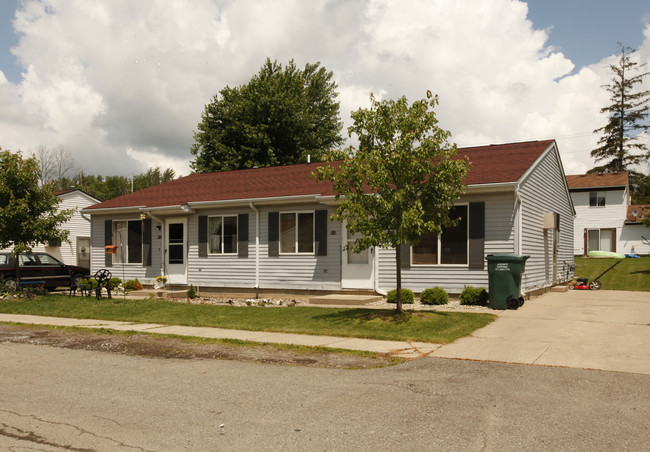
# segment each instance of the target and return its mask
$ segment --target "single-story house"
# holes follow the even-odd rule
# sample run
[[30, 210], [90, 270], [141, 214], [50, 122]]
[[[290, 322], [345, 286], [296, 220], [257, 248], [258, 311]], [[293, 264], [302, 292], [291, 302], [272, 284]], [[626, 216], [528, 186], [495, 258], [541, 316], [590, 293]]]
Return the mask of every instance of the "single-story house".
[[45, 252], [53, 256], [68, 265], [76, 265], [86, 267], [90, 267], [91, 235], [91, 221], [90, 217], [82, 214], [82, 210], [99, 202], [99, 200], [86, 193], [81, 190], [75, 188], [61, 191], [55, 194], [61, 201], [57, 208], [57, 212], [64, 210], [71, 209], [75, 210], [72, 216], [68, 221], [60, 225], [60, 229], [69, 230], [68, 242], [40, 244], [32, 249], [38, 252]]
[[643, 254], [650, 254], [650, 229], [645, 228], [642, 223], [644, 216], [650, 214], [646, 205], [630, 205], [629, 172], [616, 172], [612, 173], [600, 173], [566, 176], [571, 196], [576, 212], [574, 238], [574, 255], [586, 255], [591, 251], [607, 251], [628, 254], [632, 253]]
[[[105, 267], [124, 280], [138, 278], [143, 284], [151, 284], [162, 272], [172, 284], [198, 286], [202, 288], [245, 288], [323, 291], [362, 289], [383, 293], [395, 287], [395, 252], [388, 249], [368, 249], [359, 255], [343, 249], [352, 240], [343, 224], [329, 219], [338, 206], [331, 184], [309, 177], [321, 163], [295, 165], [211, 173], [197, 173], [94, 205], [82, 210], [92, 216], [92, 272]], [[556, 142], [548, 140], [458, 149], [459, 157], [468, 156], [472, 166], [464, 181], [466, 188], [462, 197], [455, 202], [454, 213], [462, 219], [457, 226], [437, 236], [425, 237], [417, 247], [404, 247], [402, 286], [418, 292], [438, 285], [452, 293], [460, 293], [465, 285], [488, 287], [486, 256], [493, 253], [510, 253], [530, 255], [522, 281], [524, 291], [549, 287], [571, 276], [567, 270], [573, 261], [573, 222], [574, 212]], [[116, 254], [106, 254], [105, 246], [116, 246]]]

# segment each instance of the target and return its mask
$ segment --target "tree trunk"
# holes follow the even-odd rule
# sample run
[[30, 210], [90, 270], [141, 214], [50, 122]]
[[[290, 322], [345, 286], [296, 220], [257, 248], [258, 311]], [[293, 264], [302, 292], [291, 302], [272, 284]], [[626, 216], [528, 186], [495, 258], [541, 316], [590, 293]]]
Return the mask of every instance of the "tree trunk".
[[396, 248], [396, 290], [397, 294], [396, 305], [396, 311], [401, 314], [403, 312], [402, 305], [401, 282], [401, 247], [402, 245], [398, 245]]

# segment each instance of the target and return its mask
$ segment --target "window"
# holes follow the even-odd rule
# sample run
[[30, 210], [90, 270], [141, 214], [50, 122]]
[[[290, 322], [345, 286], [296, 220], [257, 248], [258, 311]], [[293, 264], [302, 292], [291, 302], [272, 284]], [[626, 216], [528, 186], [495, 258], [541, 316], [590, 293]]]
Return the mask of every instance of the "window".
[[615, 242], [614, 244], [615, 229], [591, 229], [587, 231], [587, 251], [615, 251]]
[[113, 263], [142, 263], [143, 249], [142, 251], [143, 223], [139, 220], [129, 221], [125, 220], [113, 221], [112, 244], [117, 246], [117, 254], [113, 255]]
[[6, 265], [7, 263], [7, 255], [0, 255], [0, 265]]
[[589, 206], [592, 207], [603, 207], [606, 205], [605, 200], [605, 193], [601, 192], [590, 192], [589, 195]]
[[38, 257], [40, 261], [41, 264], [44, 265], [59, 266], [60, 264], [58, 261], [51, 256], [46, 254], [39, 254]]
[[314, 253], [314, 212], [293, 212], [291, 213], [280, 213], [280, 253]]
[[208, 218], [208, 250], [210, 254], [232, 254], [237, 253], [237, 216], [216, 216]]
[[459, 219], [456, 226], [445, 228], [440, 235], [428, 234], [423, 235], [418, 245], [412, 247], [412, 263], [415, 265], [468, 265], [468, 205], [461, 205], [455, 206], [450, 210], [450, 217]]

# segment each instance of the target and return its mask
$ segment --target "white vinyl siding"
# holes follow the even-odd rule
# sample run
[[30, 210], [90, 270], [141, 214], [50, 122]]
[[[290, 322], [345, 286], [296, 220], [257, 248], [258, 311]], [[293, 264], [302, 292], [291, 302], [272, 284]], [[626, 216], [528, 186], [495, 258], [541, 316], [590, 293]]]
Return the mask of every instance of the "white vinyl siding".
[[[189, 217], [188, 224], [188, 284], [192, 284], [199, 288], [204, 287], [254, 288], [255, 284], [255, 213], [252, 209], [242, 208], [237, 210], [225, 209], [203, 210], [196, 214]], [[236, 253], [210, 254], [206, 257], [199, 257], [198, 221], [199, 215], [206, 215], [209, 219], [213, 217], [236, 218], [238, 214], [248, 214], [248, 257], [239, 257]]]
[[[402, 268], [402, 287], [418, 292], [437, 286], [442, 288], [450, 293], [459, 294], [463, 289], [465, 285], [488, 287], [487, 263], [483, 269], [473, 269], [466, 266], [453, 266], [447, 265], [425, 266], [413, 265], [409, 268]], [[501, 193], [489, 195], [471, 195], [460, 198], [459, 205], [485, 201], [485, 255], [493, 253], [513, 253], [513, 230], [514, 224], [513, 209], [514, 197], [512, 193]], [[396, 288], [396, 269], [395, 250], [383, 248], [378, 250], [378, 272], [380, 289], [387, 291]]]
[[[340, 290], [341, 272], [341, 250], [343, 245], [341, 241], [341, 223], [327, 221], [327, 256], [317, 256], [314, 252], [302, 254], [282, 254], [275, 256], [268, 256], [268, 214], [272, 211], [283, 213], [289, 211], [298, 212], [313, 211], [327, 209], [328, 217], [335, 212], [335, 208], [316, 204], [299, 205], [290, 210], [286, 208], [273, 208], [265, 207], [260, 209], [260, 286], [265, 288], [284, 289]], [[254, 256], [251, 251], [248, 256]]]
[[616, 229], [616, 235], [615, 239], [617, 251], [630, 252], [632, 247], [628, 246], [627, 240], [622, 239], [622, 231], [627, 212], [627, 194], [623, 187], [615, 190], [598, 191], [605, 196], [605, 207], [590, 207], [590, 191], [572, 191], [571, 195], [576, 212], [574, 235], [574, 247], [573, 254], [582, 256], [585, 252], [584, 246], [585, 238], [585, 230], [594, 229]]
[[[573, 214], [568, 193], [565, 188], [565, 176], [561, 171], [561, 164], [558, 160], [557, 153], [552, 151], [542, 155], [533, 170], [522, 182], [520, 188], [520, 195], [523, 201], [522, 212], [522, 244], [521, 254], [530, 256], [525, 265], [525, 272], [522, 276], [522, 289], [526, 291], [551, 286], [560, 272], [564, 278], [563, 263], [573, 263]], [[560, 232], [555, 271], [555, 276], [553, 265], [553, 235], [551, 230], [545, 231], [543, 227], [543, 217], [545, 212], [554, 212], [560, 214]]]
[[[77, 237], [91, 238], [91, 223], [82, 216], [80, 211], [85, 208], [94, 205], [97, 201], [90, 197], [78, 191], [74, 191], [57, 196], [61, 199], [61, 203], [58, 205], [57, 212], [69, 209], [75, 210], [71, 218], [60, 226], [60, 229], [69, 231], [68, 242], [63, 242], [58, 246], [47, 246], [47, 244], [41, 244], [33, 248], [33, 252], [45, 252], [53, 256], [68, 265], [77, 265], [77, 257], [76, 253], [77, 245]], [[90, 218], [87, 214], [85, 218]]]
[[162, 264], [161, 260], [162, 238], [162, 233], [158, 222], [152, 220], [151, 259], [151, 266], [146, 266], [141, 263], [123, 265], [118, 263], [107, 267], [105, 264], [104, 239], [105, 241], [105, 220], [119, 221], [124, 220], [139, 221], [139, 213], [130, 215], [125, 214], [113, 217], [104, 215], [92, 215], [91, 266], [91, 275], [101, 269], [107, 269], [113, 277], [117, 277], [125, 281], [137, 278], [143, 284], [153, 285], [155, 278], [160, 275]]

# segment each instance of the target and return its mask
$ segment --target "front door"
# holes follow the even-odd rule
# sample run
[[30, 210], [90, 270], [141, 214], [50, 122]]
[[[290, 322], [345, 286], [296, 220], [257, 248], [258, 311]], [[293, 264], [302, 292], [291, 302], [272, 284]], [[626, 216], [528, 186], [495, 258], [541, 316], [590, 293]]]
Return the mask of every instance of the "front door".
[[[343, 249], [342, 254], [342, 272], [341, 287], [347, 289], [374, 289], [374, 248], [364, 250], [360, 253], [355, 253], [350, 249]], [[342, 236], [343, 242], [343, 246], [349, 245], [353, 245], [355, 240], [362, 236], [358, 233], [352, 234], [348, 233], [347, 227], [344, 227]]]
[[166, 219], [166, 245], [165, 254], [166, 274], [169, 279], [167, 283], [187, 285], [187, 220], [183, 218]]
[[77, 242], [76, 246], [77, 250], [77, 266], [83, 267], [90, 268], [90, 238], [86, 237], [77, 237]]

